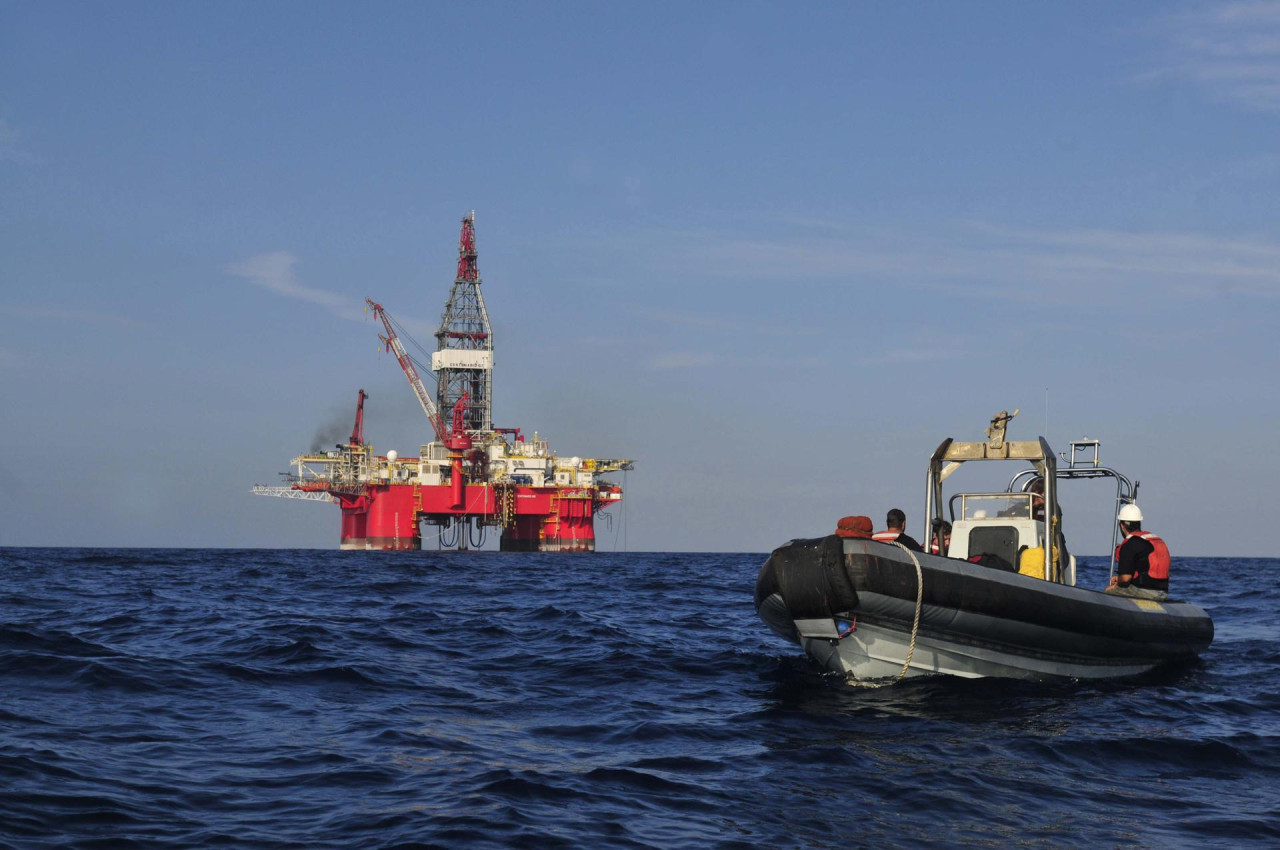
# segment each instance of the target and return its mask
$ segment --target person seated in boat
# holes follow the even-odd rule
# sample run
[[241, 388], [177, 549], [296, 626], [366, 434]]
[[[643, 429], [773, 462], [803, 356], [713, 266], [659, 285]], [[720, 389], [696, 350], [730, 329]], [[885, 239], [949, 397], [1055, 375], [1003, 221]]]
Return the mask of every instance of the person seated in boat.
[[1136, 504], [1125, 504], [1116, 517], [1125, 540], [1116, 549], [1116, 573], [1105, 592], [1117, 595], [1163, 601], [1168, 598], [1170, 555], [1164, 541], [1156, 535], [1142, 530], [1142, 513]]
[[1028, 516], [1027, 508], [1025, 500], [1015, 499], [1010, 499], [1011, 503], [1005, 507], [997, 511], [996, 516], [1002, 518], [1024, 518]]
[[[1043, 477], [1037, 476], [1030, 481], [1025, 491], [1032, 494], [1031, 518], [1042, 523], [1045, 519], [1045, 482]], [[1055, 527], [1053, 531], [1055, 541], [1060, 553], [1061, 561], [1065, 563], [1069, 560], [1069, 555], [1062, 530], [1062, 510], [1059, 503], [1055, 508]]]
[[1019, 497], [1010, 497], [1010, 504], [998, 512], [997, 516], [1004, 518], [1024, 518], [1029, 516], [1034, 520], [1043, 521], [1045, 512], [1044, 478], [1036, 476], [1023, 489], [1023, 493], [1031, 494], [1030, 514], [1028, 511], [1027, 502]]
[[[1029, 484], [1027, 491], [1032, 494], [1032, 519], [1039, 521], [1043, 521], [1045, 517], [1045, 483], [1043, 477], [1036, 477]], [[1061, 515], [1060, 510], [1057, 513], [1060, 519]]]
[[905, 533], [906, 515], [901, 509], [895, 508], [888, 511], [886, 522], [886, 530], [873, 533], [873, 539], [880, 542], [891, 543], [896, 542], [913, 551], [922, 552], [923, 550], [919, 543]]
[[944, 520], [936, 520], [935, 523], [931, 542], [930, 551], [933, 554], [947, 555], [950, 545], [952, 529], [951, 523]]

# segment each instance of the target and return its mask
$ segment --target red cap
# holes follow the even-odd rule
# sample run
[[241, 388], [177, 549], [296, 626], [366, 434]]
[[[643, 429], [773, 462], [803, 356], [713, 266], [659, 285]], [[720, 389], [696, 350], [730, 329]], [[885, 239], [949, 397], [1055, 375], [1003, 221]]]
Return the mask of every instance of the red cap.
[[837, 521], [836, 536], [847, 538], [871, 538], [874, 526], [871, 519], [865, 516], [848, 516]]

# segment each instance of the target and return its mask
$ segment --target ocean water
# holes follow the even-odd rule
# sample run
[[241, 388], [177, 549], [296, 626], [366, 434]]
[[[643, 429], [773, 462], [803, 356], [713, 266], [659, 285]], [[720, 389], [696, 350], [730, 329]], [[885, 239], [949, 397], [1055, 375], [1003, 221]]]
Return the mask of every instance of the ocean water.
[[[1133, 680], [1102, 683], [916, 680], [879, 690], [853, 689], [816, 669], [757, 620], [750, 599], [763, 554], [648, 554], [350, 553], [310, 551], [0, 549], [0, 845], [16, 847], [631, 847], [1098, 846], [1277, 846], [1280, 842], [1280, 642], [1276, 560], [1174, 559], [1174, 589], [1214, 615], [1218, 637], [1200, 661]], [[1106, 562], [1086, 561], [1080, 583], [1102, 585]]]

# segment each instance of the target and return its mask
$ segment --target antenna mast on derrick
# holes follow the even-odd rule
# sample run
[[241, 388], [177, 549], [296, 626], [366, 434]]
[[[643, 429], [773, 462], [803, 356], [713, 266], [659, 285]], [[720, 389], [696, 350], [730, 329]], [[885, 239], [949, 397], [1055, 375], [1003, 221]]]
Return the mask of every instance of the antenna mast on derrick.
[[437, 377], [437, 409], [452, 411], [464, 396], [468, 396], [464, 425], [466, 430], [489, 431], [492, 427], [492, 395], [493, 343], [491, 328], [480, 286], [482, 282], [478, 272], [474, 225], [476, 215], [473, 211], [462, 219], [459, 241], [457, 272], [436, 336], [438, 349], [432, 356], [432, 368]]

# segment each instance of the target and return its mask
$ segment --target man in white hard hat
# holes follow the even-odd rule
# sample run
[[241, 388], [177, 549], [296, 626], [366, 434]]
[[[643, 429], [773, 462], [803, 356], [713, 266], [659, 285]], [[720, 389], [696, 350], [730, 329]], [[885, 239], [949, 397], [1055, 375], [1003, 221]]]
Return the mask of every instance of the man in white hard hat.
[[1112, 594], [1163, 601], [1168, 598], [1170, 556], [1169, 551], [1163, 540], [1153, 533], [1143, 531], [1141, 527], [1143, 516], [1136, 504], [1129, 503], [1122, 506], [1116, 517], [1125, 540], [1116, 549], [1116, 575], [1112, 577], [1112, 584], [1105, 591]]

